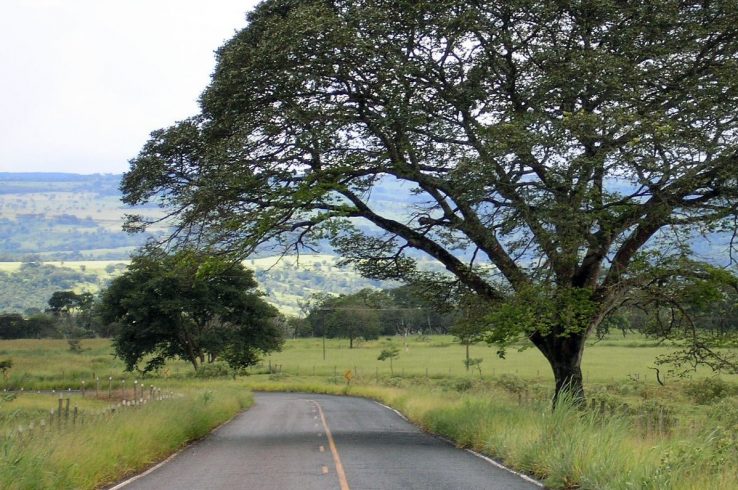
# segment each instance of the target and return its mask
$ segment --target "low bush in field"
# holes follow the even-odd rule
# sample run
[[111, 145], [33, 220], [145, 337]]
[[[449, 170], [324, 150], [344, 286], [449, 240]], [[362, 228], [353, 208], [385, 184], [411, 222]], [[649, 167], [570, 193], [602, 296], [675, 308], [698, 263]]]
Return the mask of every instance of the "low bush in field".
[[706, 378], [699, 380], [691, 381], [685, 388], [685, 393], [696, 403], [702, 405], [711, 404], [735, 393], [735, 388], [725, 381], [719, 378], [714, 377], [712, 378]]

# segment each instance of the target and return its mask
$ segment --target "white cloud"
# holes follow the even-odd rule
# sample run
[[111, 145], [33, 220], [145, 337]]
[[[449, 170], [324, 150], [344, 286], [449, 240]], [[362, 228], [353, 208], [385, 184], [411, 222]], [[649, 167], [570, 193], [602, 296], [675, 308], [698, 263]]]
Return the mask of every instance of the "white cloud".
[[127, 169], [127, 160], [135, 156], [151, 131], [197, 113], [196, 99], [207, 84], [214, 65], [213, 51], [245, 24], [245, 14], [256, 1], [216, 0], [211, 2], [163, 0], [127, 0], [120, 2], [101, 0], [1, 0], [0, 5], [0, 134], [0, 171], [63, 171], [84, 173], [121, 172]]

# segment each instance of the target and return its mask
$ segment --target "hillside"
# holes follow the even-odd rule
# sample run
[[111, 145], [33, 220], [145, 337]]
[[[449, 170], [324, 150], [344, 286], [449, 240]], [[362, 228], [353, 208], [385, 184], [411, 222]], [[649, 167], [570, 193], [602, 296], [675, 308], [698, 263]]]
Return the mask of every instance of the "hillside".
[[85, 175], [50, 173], [0, 173], [0, 261], [18, 261], [32, 255], [45, 260], [66, 260], [127, 259], [131, 250], [146, 242], [150, 235], [130, 235], [121, 230], [123, 216], [127, 210], [121, 202], [119, 189], [120, 175]]
[[[25, 262], [0, 262], [0, 311], [23, 313], [46, 308], [48, 299], [54, 291], [74, 289], [78, 292], [86, 291], [96, 293], [127, 267], [127, 261], [106, 260], [101, 261]], [[336, 265], [336, 257], [328, 255], [303, 255], [299, 259], [288, 257], [280, 260], [270, 257], [248, 260], [243, 263], [248, 268], [253, 270], [262, 290], [267, 294], [266, 299], [285, 314], [299, 315], [299, 304], [316, 292], [347, 293], [367, 287], [385, 287], [392, 284], [365, 279], [349, 268], [341, 268]]]
[[[132, 251], [153, 235], [129, 234], [122, 231], [123, 215], [130, 210], [120, 202], [120, 175], [83, 175], [59, 173], [0, 173], [0, 311], [22, 312], [46, 307], [47, 300], [54, 291], [63, 289], [96, 292], [106, 285], [110, 279], [124, 269]], [[347, 293], [366, 287], [379, 287], [381, 283], [361, 278], [353, 269], [336, 267], [336, 259], [327, 249], [323, 255], [303, 255], [298, 259], [265, 257], [246, 261], [245, 265], [256, 271], [256, 276], [269, 301], [286, 313], [295, 314], [299, 312], [299, 303], [315, 292]], [[399, 213], [405, 205], [390, 184], [377, 190], [372, 197], [373, 204], [388, 213]], [[152, 206], [143, 210], [153, 217], [160, 211]]]
[[[143, 244], [152, 236], [162, 235], [166, 230], [153, 228], [150, 234], [129, 234], [122, 231], [123, 216], [133, 211], [121, 202], [120, 183], [121, 175], [100, 174], [86, 175], [58, 173], [0, 173], [0, 261], [20, 261], [32, 258], [46, 261], [123, 260], [128, 259], [131, 251]], [[408, 211], [408, 201], [414, 198], [400, 182], [387, 181], [373, 190], [369, 203], [378, 211], [386, 216], [399, 217]], [[150, 216], [161, 215], [161, 210], [153, 205], [135, 208], [135, 213]], [[324, 247], [319, 253], [331, 254], [330, 248]]]

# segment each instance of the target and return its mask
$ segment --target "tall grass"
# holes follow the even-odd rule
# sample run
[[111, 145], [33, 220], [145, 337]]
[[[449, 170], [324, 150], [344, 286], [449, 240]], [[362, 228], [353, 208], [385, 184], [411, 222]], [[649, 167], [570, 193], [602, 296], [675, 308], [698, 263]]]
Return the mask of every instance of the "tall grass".
[[251, 395], [243, 388], [227, 382], [191, 383], [189, 387], [178, 389], [179, 396], [117, 413], [97, 422], [73, 428], [38, 431], [31, 434], [6, 436], [0, 440], [0, 488], [7, 489], [92, 489], [118, 480], [124, 476], [137, 472], [164, 458], [188, 442], [201, 437], [251, 404]]
[[595, 410], [583, 411], [565, 399], [553, 410], [548, 402], [517, 403], [515, 397], [487, 388], [484, 393], [461, 393], [427, 387], [413, 388], [384, 387], [375, 385], [342, 386], [315, 379], [287, 377], [281, 380], [257, 376], [247, 382], [254, 390], [304, 391], [365, 396], [394, 407], [425, 429], [453, 440], [458, 446], [470, 448], [490, 456], [515, 469], [538, 478], [549, 488], [686, 490], [738, 488], [738, 476], [735, 470], [738, 465], [738, 425], [731, 425], [732, 417], [720, 427], [708, 422], [692, 431], [685, 428], [662, 434], [646, 432], [625, 414], [602, 414]]

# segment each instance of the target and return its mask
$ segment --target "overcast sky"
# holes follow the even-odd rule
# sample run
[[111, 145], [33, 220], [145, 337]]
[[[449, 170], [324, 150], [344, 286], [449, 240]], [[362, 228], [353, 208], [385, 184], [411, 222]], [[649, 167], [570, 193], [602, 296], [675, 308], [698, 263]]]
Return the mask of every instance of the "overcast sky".
[[53, 171], [83, 173], [121, 173], [128, 169], [128, 160], [136, 155], [151, 131], [198, 113], [197, 98], [207, 84], [214, 67], [214, 50], [245, 25], [245, 14], [256, 4], [257, 0], [118, 0], [0, 0], [0, 171]]

